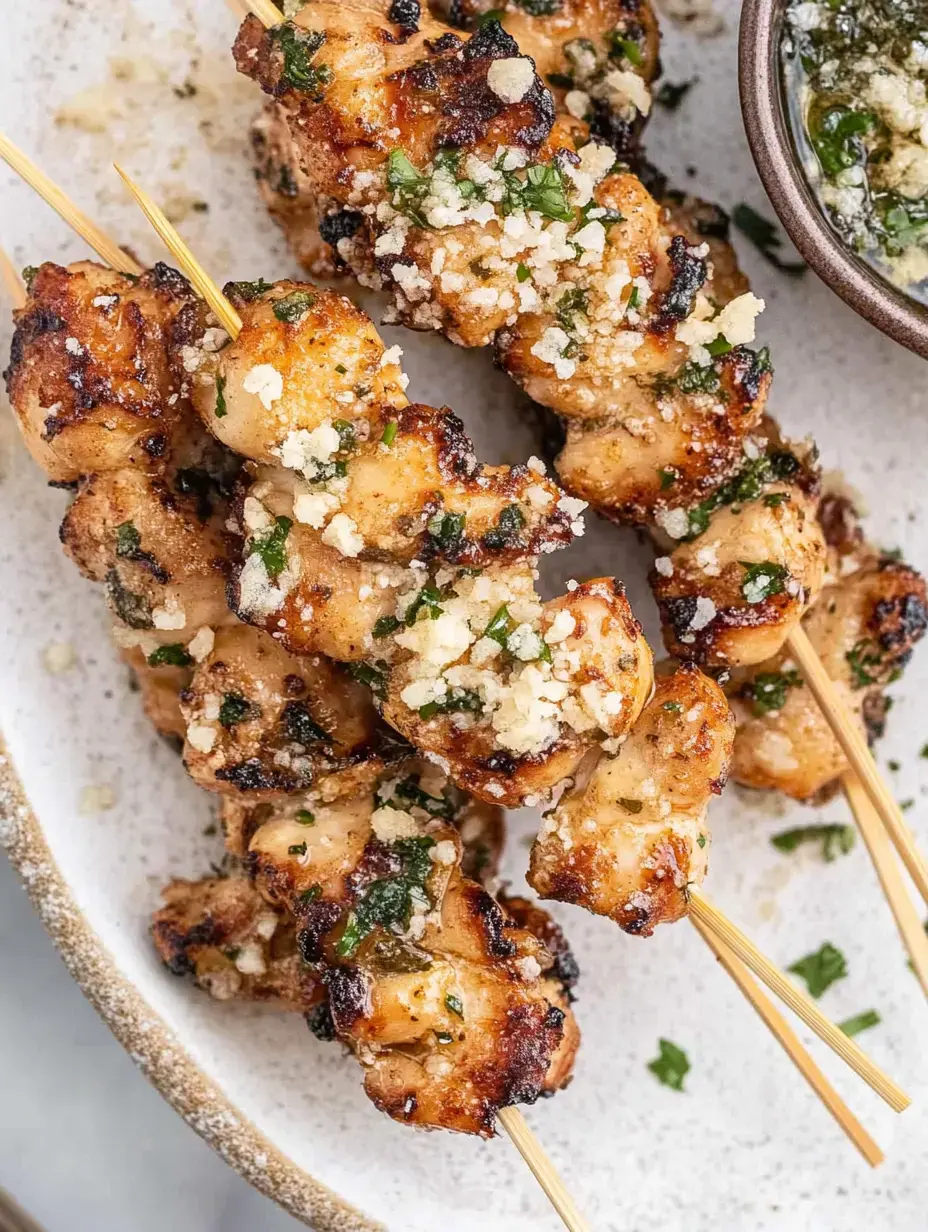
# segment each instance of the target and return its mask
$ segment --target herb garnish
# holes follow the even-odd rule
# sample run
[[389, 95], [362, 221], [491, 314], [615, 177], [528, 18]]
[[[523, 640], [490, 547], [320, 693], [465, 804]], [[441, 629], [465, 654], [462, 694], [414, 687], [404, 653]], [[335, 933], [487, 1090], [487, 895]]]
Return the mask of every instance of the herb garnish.
[[220, 724], [229, 730], [252, 715], [253, 711], [252, 705], [242, 694], [232, 691], [224, 695], [219, 711], [218, 719]]
[[837, 1024], [840, 1030], [847, 1036], [854, 1036], [881, 1023], [881, 1018], [878, 1012], [872, 1009], [853, 1016]]
[[810, 996], [818, 999], [833, 984], [847, 975], [847, 965], [844, 955], [829, 942], [825, 942], [820, 949], [805, 956], [787, 968], [789, 972], [797, 975], [806, 982]]
[[381, 439], [382, 443], [389, 448], [395, 440], [398, 432], [398, 423], [395, 421], [389, 421], [384, 428]]
[[217, 375], [216, 380], [216, 389], [215, 414], [216, 418], [222, 418], [226, 416], [227, 412], [227, 406], [224, 392], [227, 378], [222, 375]]
[[148, 665], [154, 667], [163, 666], [186, 667], [192, 663], [192, 658], [181, 643], [174, 643], [159, 646], [148, 656], [147, 661]]
[[464, 530], [467, 514], [439, 511], [427, 522], [427, 530], [430, 536], [444, 552], [453, 554], [459, 551], [464, 535]]
[[277, 320], [289, 324], [298, 324], [312, 306], [316, 298], [315, 294], [310, 292], [298, 290], [274, 301], [273, 308], [273, 313]]
[[852, 678], [852, 688], [859, 689], [878, 683], [878, 677], [871, 672], [870, 668], [879, 668], [881, 664], [881, 658], [877, 644], [871, 639], [865, 638], [860, 640], [845, 654], [845, 658], [851, 670]]
[[485, 533], [482, 540], [488, 549], [495, 550], [516, 546], [520, 538], [520, 533], [525, 525], [525, 518], [519, 506], [512, 504], [507, 506], [500, 512], [496, 525]]
[[732, 218], [735, 225], [757, 248], [764, 257], [776, 268], [790, 275], [799, 276], [806, 272], [807, 266], [802, 262], [784, 261], [779, 253], [782, 240], [777, 227], [747, 204], [741, 203], [734, 207]]
[[445, 997], [445, 1005], [447, 1009], [458, 1017], [463, 1020], [464, 1016], [463, 1004], [460, 998], [453, 994], [448, 993]]
[[295, 817], [298, 824], [310, 826], [315, 824], [315, 815], [308, 809], [302, 808], [297, 810]]
[[783, 672], [761, 672], [742, 687], [741, 696], [752, 701], [753, 714], [760, 717], [772, 711], [780, 711], [786, 703], [788, 689], [803, 687], [804, 681], [797, 670], [790, 670]]
[[643, 806], [642, 800], [631, 798], [619, 798], [617, 802], [627, 813], [635, 815], [641, 813]]
[[671, 111], [677, 109], [696, 82], [696, 77], [679, 83], [665, 82], [657, 90], [654, 95], [655, 102]]
[[426, 720], [431, 718], [438, 714], [460, 712], [481, 713], [483, 706], [479, 694], [472, 690], [466, 689], [452, 688], [443, 699], [429, 702], [418, 708], [419, 717]]
[[272, 529], [256, 537], [252, 542], [249, 555], [256, 554], [261, 558], [270, 577], [275, 580], [287, 565], [285, 546], [289, 532], [293, 524], [291, 519], [284, 516], [278, 516]]
[[279, 81], [291, 88], [318, 95], [322, 87], [332, 81], [332, 70], [324, 64], [315, 65], [310, 62], [327, 39], [324, 32], [302, 30], [290, 20], [270, 30], [270, 37], [279, 44], [283, 57], [283, 65]]
[[389, 846], [399, 858], [401, 866], [398, 873], [373, 882], [362, 891], [349, 914], [344, 931], [336, 947], [338, 954], [347, 959], [354, 954], [362, 941], [376, 928], [407, 927], [414, 906], [429, 906], [425, 886], [433, 866], [429, 853], [435, 842], [429, 837], [401, 838]]
[[773, 595], [785, 592], [785, 583], [789, 576], [789, 571], [786, 566], [769, 561], [756, 563], [741, 561], [740, 563], [745, 570], [745, 574], [741, 588], [742, 594], [749, 604], [756, 605]]
[[273, 284], [266, 282], [262, 277], [254, 281], [241, 281], [228, 284], [228, 290], [246, 302], [250, 302], [273, 288]]
[[855, 831], [852, 826], [836, 823], [811, 825], [789, 829], [771, 837], [771, 843], [777, 850], [787, 853], [795, 852], [803, 843], [821, 842], [821, 853], [826, 862], [832, 862], [840, 855], [849, 853], [853, 849], [856, 838]]
[[647, 1067], [658, 1079], [662, 1084], [680, 1092], [684, 1091], [683, 1081], [691, 1067], [685, 1052], [671, 1041], [662, 1038], [658, 1040], [659, 1048], [659, 1056], [648, 1063]]
[[350, 663], [345, 665], [348, 672], [354, 679], [370, 688], [374, 695], [381, 699], [385, 696], [389, 671], [389, 665], [383, 661], [378, 661], [376, 666], [364, 663]]
[[137, 529], [131, 521], [126, 521], [116, 526], [115, 530], [116, 540], [116, 555], [119, 557], [132, 559], [137, 556], [141, 545], [141, 538]]

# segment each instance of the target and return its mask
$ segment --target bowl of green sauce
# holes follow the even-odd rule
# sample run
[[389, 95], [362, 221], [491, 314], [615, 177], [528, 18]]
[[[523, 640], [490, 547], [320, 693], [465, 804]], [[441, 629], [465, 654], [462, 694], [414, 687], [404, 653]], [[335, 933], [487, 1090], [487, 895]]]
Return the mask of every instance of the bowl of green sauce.
[[928, 358], [928, 0], [744, 0], [740, 32], [739, 73], [742, 106], [749, 143], [764, 186], [787, 232], [807, 262], [850, 306], [898, 342]]

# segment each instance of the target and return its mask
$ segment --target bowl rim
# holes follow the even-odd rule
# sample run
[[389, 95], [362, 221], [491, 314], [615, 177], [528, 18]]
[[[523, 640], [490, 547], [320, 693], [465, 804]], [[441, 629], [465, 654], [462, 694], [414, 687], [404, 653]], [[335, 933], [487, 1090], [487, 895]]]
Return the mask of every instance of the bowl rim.
[[824, 282], [855, 311], [887, 335], [924, 358], [928, 358], [928, 309], [905, 296], [848, 249], [829, 225], [800, 166], [784, 110], [779, 65], [779, 37], [787, 0], [743, 0], [738, 43], [738, 72], [741, 109], [750, 150], [758, 172], [775, 211], [798, 251]]
[[5, 850], [46, 930], [82, 992], [147, 1079], [193, 1130], [251, 1185], [303, 1223], [322, 1232], [383, 1232], [383, 1224], [374, 1221], [288, 1157], [228, 1098], [221, 1085], [204, 1070], [133, 983], [127, 979], [77, 903], [45, 837], [0, 730], [0, 848]]

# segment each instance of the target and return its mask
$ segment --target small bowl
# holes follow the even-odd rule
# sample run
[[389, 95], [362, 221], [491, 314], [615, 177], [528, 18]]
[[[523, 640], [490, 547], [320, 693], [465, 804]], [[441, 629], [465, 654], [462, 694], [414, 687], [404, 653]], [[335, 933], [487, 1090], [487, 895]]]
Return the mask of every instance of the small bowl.
[[766, 191], [783, 226], [807, 263], [849, 306], [891, 338], [928, 359], [928, 308], [912, 300], [845, 246], [828, 223], [805, 176], [789, 126], [780, 61], [780, 38], [786, 10], [785, 0], [744, 0], [739, 34], [739, 83], [742, 112], [751, 152]]

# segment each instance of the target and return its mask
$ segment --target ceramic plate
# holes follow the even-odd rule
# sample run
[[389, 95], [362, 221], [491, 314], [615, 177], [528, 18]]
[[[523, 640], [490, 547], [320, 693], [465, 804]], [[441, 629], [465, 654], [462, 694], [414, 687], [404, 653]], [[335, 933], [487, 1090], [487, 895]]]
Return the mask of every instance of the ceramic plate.
[[[173, 875], [201, 875], [218, 853], [208, 797], [188, 783], [179, 761], [150, 731], [109, 641], [103, 599], [60, 554], [56, 531], [67, 498], [46, 486], [2, 416], [0, 627], [5, 648], [0, 717], [6, 741], [2, 836], [73, 971], [112, 1027], [169, 1100], [253, 1182], [319, 1229], [386, 1227], [402, 1232], [555, 1229], [558, 1224], [510, 1144], [411, 1132], [377, 1115], [362, 1094], [357, 1064], [311, 1036], [299, 1018], [216, 1003], [159, 967], [148, 942], [147, 921], [162, 884]], [[526, 1113], [597, 1230], [662, 1226], [668, 1232], [829, 1229], [924, 1229], [927, 1056], [923, 1045], [926, 1010], [862, 847], [828, 865], [808, 849], [786, 857], [770, 847], [772, 833], [817, 818], [773, 799], [730, 791], [711, 811], [715, 841], [708, 890], [784, 966], [829, 939], [847, 955], [849, 973], [822, 1001], [835, 1019], [874, 1007], [884, 1021], [862, 1039], [869, 1051], [917, 1100], [899, 1119], [815, 1042], [814, 1053], [890, 1156], [878, 1174], [866, 1169], [686, 923], [639, 941], [576, 909], [556, 907], [584, 969], [577, 1008], [585, 1039], [572, 1086]], [[257, 202], [243, 146], [256, 93], [230, 66], [233, 23], [220, 0], [36, 0], [3, 7], [0, 64], [3, 125], [93, 216], [148, 262], [164, 255], [109, 167], [115, 157], [167, 207], [216, 279], [284, 276], [295, 267]], [[817, 436], [828, 467], [842, 467], [869, 506], [871, 535], [923, 567], [924, 457], [928, 455], [924, 365], [870, 329], [813, 277], [788, 279], [746, 247], [741, 255], [767, 305], [762, 332], [778, 365], [772, 405], [790, 432]], [[766, 209], [743, 139], [735, 86], [735, 5], [730, 4], [724, 33], [703, 41], [666, 23], [665, 63], [669, 79], [700, 78], [678, 111], [656, 113], [649, 130], [650, 156], [678, 182], [730, 207], [741, 201]], [[437, 339], [385, 331], [403, 346], [415, 397], [459, 410], [488, 462], [522, 460], [537, 446], [535, 425], [486, 353], [462, 353]], [[893, 780], [924, 843], [926, 763], [917, 756], [928, 735], [925, 651], [893, 691], [897, 702], [880, 757], [903, 763]], [[636, 611], [654, 634], [654, 614], [644, 581], [647, 554], [633, 536], [592, 519], [584, 541], [547, 562], [546, 586], [605, 572], [626, 578]], [[87, 255], [61, 222], [10, 174], [2, 172], [0, 234], [19, 264]], [[659, 1085], [647, 1068], [661, 1036], [685, 1048], [692, 1064], [684, 1094]], [[537, 818], [527, 811], [511, 816], [507, 872], [518, 885]], [[53, 642], [73, 646], [75, 664], [64, 673], [49, 672], [46, 651]], [[845, 820], [844, 805], [835, 800], [819, 819]]]

